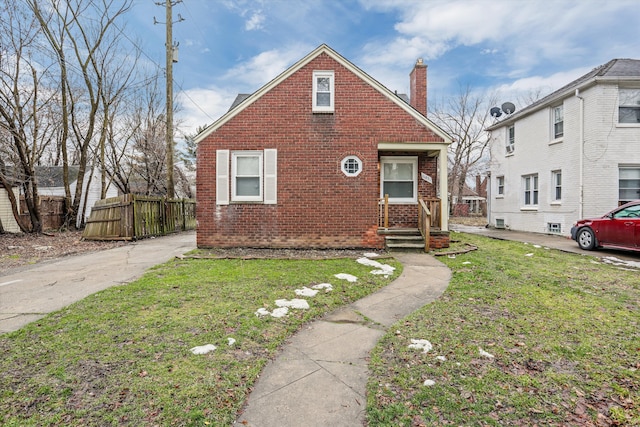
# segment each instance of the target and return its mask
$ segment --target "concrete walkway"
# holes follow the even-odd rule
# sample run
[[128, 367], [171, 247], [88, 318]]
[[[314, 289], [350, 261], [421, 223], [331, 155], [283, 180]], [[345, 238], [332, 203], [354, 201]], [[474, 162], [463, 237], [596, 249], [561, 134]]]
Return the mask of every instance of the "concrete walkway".
[[185, 232], [162, 237], [145, 239], [116, 248], [87, 254], [66, 257], [55, 261], [42, 263], [26, 269], [19, 269], [0, 278], [0, 334], [17, 330], [26, 325], [87, 296], [112, 286], [130, 282], [143, 275], [148, 268], [163, 263], [196, 247], [195, 232]]
[[276, 359], [266, 366], [248, 400], [247, 406], [234, 425], [239, 426], [270, 427], [316, 427], [362, 426], [365, 419], [367, 371], [369, 353], [386, 332], [394, 323], [439, 297], [446, 288], [450, 279], [450, 270], [430, 255], [418, 253], [399, 253], [394, 255], [404, 266], [403, 273], [392, 283], [376, 293], [362, 299], [318, 321], [314, 322], [291, 338]]

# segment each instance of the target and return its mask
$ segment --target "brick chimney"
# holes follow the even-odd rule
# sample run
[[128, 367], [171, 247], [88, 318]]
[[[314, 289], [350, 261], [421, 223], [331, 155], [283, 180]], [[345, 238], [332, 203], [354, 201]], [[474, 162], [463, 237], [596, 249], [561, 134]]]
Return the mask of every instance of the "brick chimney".
[[410, 74], [410, 105], [426, 116], [427, 114], [427, 65], [423, 63], [423, 59], [419, 58]]

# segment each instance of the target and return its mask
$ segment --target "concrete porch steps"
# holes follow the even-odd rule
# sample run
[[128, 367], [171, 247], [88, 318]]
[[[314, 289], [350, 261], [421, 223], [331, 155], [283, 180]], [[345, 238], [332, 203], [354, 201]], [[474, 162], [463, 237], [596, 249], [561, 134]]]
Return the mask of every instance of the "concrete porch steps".
[[425, 242], [417, 228], [391, 228], [385, 229], [378, 230], [378, 233], [385, 236], [385, 246], [387, 250], [394, 251], [392, 250], [401, 251], [420, 251], [424, 250]]

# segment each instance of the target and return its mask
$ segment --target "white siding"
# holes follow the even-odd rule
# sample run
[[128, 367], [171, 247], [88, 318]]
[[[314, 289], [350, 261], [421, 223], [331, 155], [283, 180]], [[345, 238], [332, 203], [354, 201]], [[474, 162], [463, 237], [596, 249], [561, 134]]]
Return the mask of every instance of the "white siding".
[[[515, 230], [545, 233], [548, 223], [560, 223], [562, 235], [568, 235], [573, 224], [580, 217], [580, 176], [579, 172], [580, 156], [580, 100], [574, 95], [564, 98], [564, 135], [560, 142], [552, 141], [550, 131], [552, 125], [550, 108], [545, 108], [522, 118], [515, 123], [515, 150], [512, 156], [505, 156], [506, 130], [504, 126], [491, 133], [491, 160], [490, 225], [495, 226], [497, 219], [503, 219], [506, 227]], [[640, 164], [640, 127], [617, 127], [617, 84], [598, 84], [580, 93], [584, 100], [584, 160], [582, 217], [599, 216], [614, 208], [618, 201], [618, 169], [620, 164]], [[526, 209], [523, 205], [522, 176], [537, 173], [539, 181], [539, 203], [536, 209]], [[562, 198], [560, 203], [552, 203], [552, 173], [555, 169], [562, 171]], [[505, 176], [504, 197], [497, 196], [497, 176]]]
[[[4, 228], [5, 232], [17, 233], [21, 231], [16, 221], [15, 220], [8, 195], [4, 188], [0, 188], [0, 220]], [[19, 192], [17, 186], [12, 190], [17, 201], [19, 199]]]

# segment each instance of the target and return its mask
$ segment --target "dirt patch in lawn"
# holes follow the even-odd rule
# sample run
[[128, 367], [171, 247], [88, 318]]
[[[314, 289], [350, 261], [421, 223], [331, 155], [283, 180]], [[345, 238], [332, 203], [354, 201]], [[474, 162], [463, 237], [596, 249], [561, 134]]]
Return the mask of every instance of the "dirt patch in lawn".
[[96, 241], [82, 240], [82, 231], [68, 231], [42, 234], [28, 233], [19, 234], [13, 233], [0, 234], [0, 273], [5, 273], [11, 270], [67, 256], [109, 249], [128, 244], [124, 241]]

